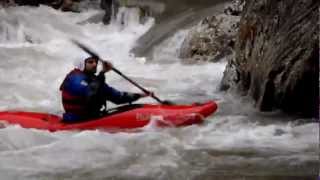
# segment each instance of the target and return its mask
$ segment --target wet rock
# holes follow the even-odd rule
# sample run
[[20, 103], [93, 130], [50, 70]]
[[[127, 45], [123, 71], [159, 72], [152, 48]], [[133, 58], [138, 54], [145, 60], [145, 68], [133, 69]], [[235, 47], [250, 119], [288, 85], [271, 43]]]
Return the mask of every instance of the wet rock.
[[103, 22], [104, 24], [108, 24], [112, 21], [111, 20], [113, 16], [114, 18], [117, 13], [119, 8], [119, 2], [115, 0], [101, 0], [101, 8], [105, 10], [105, 14], [103, 18]]
[[252, 96], [256, 103], [256, 107], [262, 111], [268, 111], [279, 108], [288, 113], [298, 113], [304, 116], [317, 116], [318, 112], [319, 60], [319, 43], [318, 45], [319, 26], [317, 26], [319, 16], [318, 11], [319, 5], [319, 1], [311, 0], [269, 0], [265, 1], [247, 1], [242, 16], [236, 42], [236, 57], [230, 60], [225, 72], [221, 87], [226, 90], [231, 87], [242, 94]]
[[62, 3], [61, 7], [60, 7], [62, 11], [73, 11], [74, 10], [73, 6], [74, 4], [73, 0], [63, 0]]
[[[231, 55], [233, 50], [235, 39], [238, 29], [238, 24], [240, 20], [240, 16], [230, 15], [235, 13], [229, 13], [229, 11], [240, 11], [243, 2], [236, 0], [238, 1], [233, 1], [233, 3], [227, 6], [224, 14], [214, 16], [205, 18], [198, 26], [192, 29], [184, 41], [181, 48], [180, 53], [180, 58], [188, 60], [192, 59], [195, 61], [209, 61], [214, 62], [219, 60], [226, 56]], [[235, 5], [237, 10], [233, 10]]]
[[245, 4], [245, 0], [233, 0], [231, 4], [227, 5], [224, 11], [225, 14], [235, 16], [240, 16], [242, 11]]
[[63, 2], [63, 0], [14, 0], [16, 4], [24, 6], [26, 5], [33, 6], [39, 6], [40, 4], [51, 5], [49, 6], [53, 5], [51, 6], [57, 5], [59, 4], [60, 6]]
[[235, 87], [239, 81], [239, 75], [236, 68], [235, 54], [233, 51], [233, 54], [227, 58], [228, 63], [224, 72], [224, 77], [223, 75], [222, 83], [220, 85], [220, 90], [225, 91], [231, 88], [231, 87]]
[[140, 13], [140, 19], [141, 23], [144, 23], [147, 17], [154, 16], [159, 13], [163, 12], [164, 8], [161, 3], [158, 2], [153, 0], [105, 0], [101, 0], [101, 4], [100, 7], [105, 10], [105, 14], [103, 19], [103, 23], [108, 25], [111, 21], [113, 17], [114, 19], [118, 12], [120, 7], [133, 8], [138, 8]]
[[18, 5], [24, 6], [23, 5], [38, 6], [40, 4], [39, 0], [15, 0], [15, 3]]
[[14, 0], [3, 0], [1, 1], [0, 2], [0, 7], [5, 7], [14, 6], [15, 4]]
[[60, 9], [63, 11], [68, 11], [79, 12], [78, 7], [79, 2], [81, 2], [81, 0], [11, 0], [9, 1], [14, 1], [15, 4], [22, 6], [39, 6], [40, 4], [50, 6], [56, 9]]

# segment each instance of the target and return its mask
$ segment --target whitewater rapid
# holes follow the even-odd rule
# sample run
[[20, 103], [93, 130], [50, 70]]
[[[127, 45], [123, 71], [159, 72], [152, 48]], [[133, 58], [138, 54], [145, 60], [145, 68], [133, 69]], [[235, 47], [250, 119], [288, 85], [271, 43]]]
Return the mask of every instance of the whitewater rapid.
[[[319, 128], [317, 123], [305, 123], [306, 119], [297, 119], [288, 123], [292, 118], [278, 112], [260, 113], [253, 108], [251, 103], [236, 96], [219, 92], [219, 85], [226, 63], [223, 59], [220, 63], [198, 63], [193, 65], [181, 63], [178, 57], [179, 48], [189, 29], [179, 31], [155, 48], [153, 62], [130, 53], [136, 42], [155, 22], [150, 17], [145, 24], [140, 24], [137, 11], [133, 9], [121, 9], [119, 17], [108, 26], [87, 20], [102, 12], [98, 10], [89, 10], [81, 13], [61, 12], [45, 6], [35, 8], [27, 7], [13, 7], [0, 10], [0, 110], [17, 110], [46, 112], [61, 115], [63, 111], [60, 98], [59, 86], [65, 76], [73, 67], [74, 60], [82, 56], [83, 52], [69, 41], [76, 39], [88, 45], [116, 67], [148, 89], [154, 91], [159, 97], [181, 103], [203, 102], [209, 100], [217, 101], [219, 108], [218, 112], [209, 118], [203, 125], [169, 129], [158, 129], [154, 127], [148, 127], [138, 132], [132, 133], [125, 132], [111, 133], [100, 131], [64, 132], [50, 133], [46, 131], [24, 129], [18, 126], [11, 126], [0, 129], [0, 179], [175, 179], [203, 179], [213, 177], [219, 178], [228, 175], [232, 180], [245, 175], [260, 176], [311, 177], [318, 173]], [[109, 84], [121, 90], [139, 92], [138, 90], [116, 74], [109, 72], [106, 79]], [[155, 103], [153, 99], [145, 99], [138, 102]]]

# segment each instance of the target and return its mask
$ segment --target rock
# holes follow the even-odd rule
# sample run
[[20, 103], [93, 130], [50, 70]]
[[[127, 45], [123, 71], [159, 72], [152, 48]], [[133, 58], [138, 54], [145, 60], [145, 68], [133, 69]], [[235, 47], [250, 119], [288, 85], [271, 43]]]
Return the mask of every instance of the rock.
[[222, 83], [220, 85], [220, 90], [225, 91], [231, 88], [231, 87], [235, 87], [239, 81], [239, 75], [236, 68], [235, 61], [235, 53], [232, 54], [232, 55], [227, 58], [228, 62], [227, 66], [226, 67], [222, 81]]
[[64, 0], [14, 0], [16, 4], [21, 5], [37, 6], [39, 6], [41, 4], [47, 5], [51, 6], [60, 5], [62, 4]]
[[[196, 61], [208, 61], [215, 62], [227, 56], [232, 54], [235, 38], [237, 33], [238, 25], [240, 18], [236, 16], [224, 14], [214, 16], [205, 18], [199, 25], [192, 29], [184, 41], [180, 50], [180, 58], [187, 60], [192, 59]], [[240, 6], [241, 1], [232, 1]], [[230, 5], [225, 8], [230, 9]]]
[[[105, 14], [103, 19], [103, 23], [108, 25], [111, 21], [113, 17], [114, 19], [117, 15], [120, 7], [133, 8], [138, 8], [140, 15], [140, 22], [143, 23], [146, 21], [147, 17], [149, 17], [158, 13], [161, 13], [163, 10], [163, 8], [159, 2], [155, 2], [152, 0], [129, 0], [131, 1], [125, 0], [101, 0], [101, 4], [100, 7], [105, 10]], [[156, 8], [153, 7], [158, 7]]]
[[14, 6], [15, 4], [14, 0], [5, 0], [0, 2], [0, 8], [1, 6], [4, 7]]
[[38, 0], [15, 0], [15, 3], [21, 6], [24, 5], [34, 6], [38, 6], [40, 3], [40, 1]]
[[101, 0], [101, 8], [105, 10], [105, 14], [103, 18], [103, 22], [104, 24], [108, 24], [112, 21], [111, 20], [113, 16], [114, 18], [117, 13], [119, 8], [119, 2], [115, 0]]
[[225, 14], [235, 16], [240, 16], [244, 6], [245, 2], [245, 0], [235, 0], [229, 5], [227, 5], [224, 11]]
[[73, 9], [73, 0], [63, 0], [62, 3], [61, 7], [60, 7], [62, 11], [72, 11]]
[[279, 108], [288, 113], [298, 113], [304, 116], [317, 116], [319, 101], [318, 97], [319, 89], [319, 51], [318, 34], [319, 36], [318, 15], [319, 1], [311, 0], [270, 0], [266, 1], [248, 1], [244, 8], [236, 41], [236, 59], [230, 60], [225, 72], [221, 87], [225, 89], [231, 88], [236, 90], [242, 94], [252, 96], [256, 103], [256, 107], [262, 111], [268, 111]]
[[38, 6], [41, 4], [45, 5], [50, 6], [56, 9], [60, 9], [63, 11], [68, 11], [79, 12], [78, 8], [77, 7], [79, 3], [82, 0], [11, 0], [9, 1], [13, 1], [18, 5], [23, 6], [27, 5], [30, 6]]

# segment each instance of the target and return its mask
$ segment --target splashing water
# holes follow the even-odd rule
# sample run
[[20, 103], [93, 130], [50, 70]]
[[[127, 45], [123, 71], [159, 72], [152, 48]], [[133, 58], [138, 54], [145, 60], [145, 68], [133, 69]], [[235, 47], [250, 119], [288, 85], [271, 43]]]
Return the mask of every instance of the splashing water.
[[[153, 62], [145, 63], [137, 60], [130, 52], [137, 39], [145, 33], [153, 24], [153, 19], [149, 19], [145, 24], [140, 24], [137, 12], [132, 9], [120, 9], [122, 15], [108, 26], [98, 23], [91, 23], [87, 20], [101, 11], [91, 10], [80, 13], [63, 13], [44, 6], [36, 8], [26, 7], [16, 7], [0, 10], [0, 54], [2, 58], [0, 62], [0, 110], [19, 109], [26, 111], [40, 111], [61, 114], [62, 110], [58, 88], [66, 73], [72, 69], [74, 59], [80, 56], [83, 52], [68, 40], [72, 38], [79, 39], [88, 44], [104, 58], [112, 61], [115, 66], [148, 89], [152, 90], [160, 97], [182, 103], [190, 103], [212, 99], [217, 101], [219, 106], [218, 112], [207, 120], [203, 125], [180, 128], [156, 129], [151, 125], [136, 133], [110, 133], [101, 131], [63, 132], [51, 133], [44, 131], [25, 129], [18, 126], [10, 126], [0, 130], [0, 174], [3, 179], [169, 179], [203, 179], [222, 178], [239, 179], [245, 175], [261, 177], [287, 176], [291, 178], [308, 177], [317, 174], [318, 160], [318, 139], [319, 129], [316, 123], [299, 123], [304, 120], [285, 123], [292, 118], [276, 113], [259, 113], [254, 110], [250, 102], [244, 102], [236, 97], [217, 91], [226, 63], [204, 63], [192, 65], [180, 64], [177, 50], [188, 30], [180, 31], [156, 48]], [[129, 84], [114, 73], [108, 73], [107, 82], [121, 90], [140, 92], [136, 88]], [[140, 102], [153, 103], [153, 99], [146, 99]]]

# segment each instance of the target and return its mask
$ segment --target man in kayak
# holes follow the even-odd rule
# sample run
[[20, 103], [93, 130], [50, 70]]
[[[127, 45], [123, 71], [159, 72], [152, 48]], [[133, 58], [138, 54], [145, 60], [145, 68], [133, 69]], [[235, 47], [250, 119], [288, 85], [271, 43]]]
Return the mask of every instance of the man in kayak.
[[102, 109], [106, 110], [106, 101], [108, 100], [116, 104], [130, 103], [135, 101], [143, 97], [148, 96], [152, 94], [142, 94], [136, 93], [122, 92], [112, 87], [105, 83], [105, 78], [104, 74], [112, 69], [112, 64], [106, 61], [103, 62], [101, 72], [97, 75], [95, 74], [97, 70], [98, 60], [96, 57], [86, 57], [88, 58], [83, 58], [76, 64], [76, 68], [69, 73], [65, 78], [63, 82], [60, 87], [60, 91], [62, 91], [62, 101], [65, 112], [63, 115], [63, 120], [66, 122], [77, 122], [91, 119], [95, 119], [103, 116], [104, 112]]

